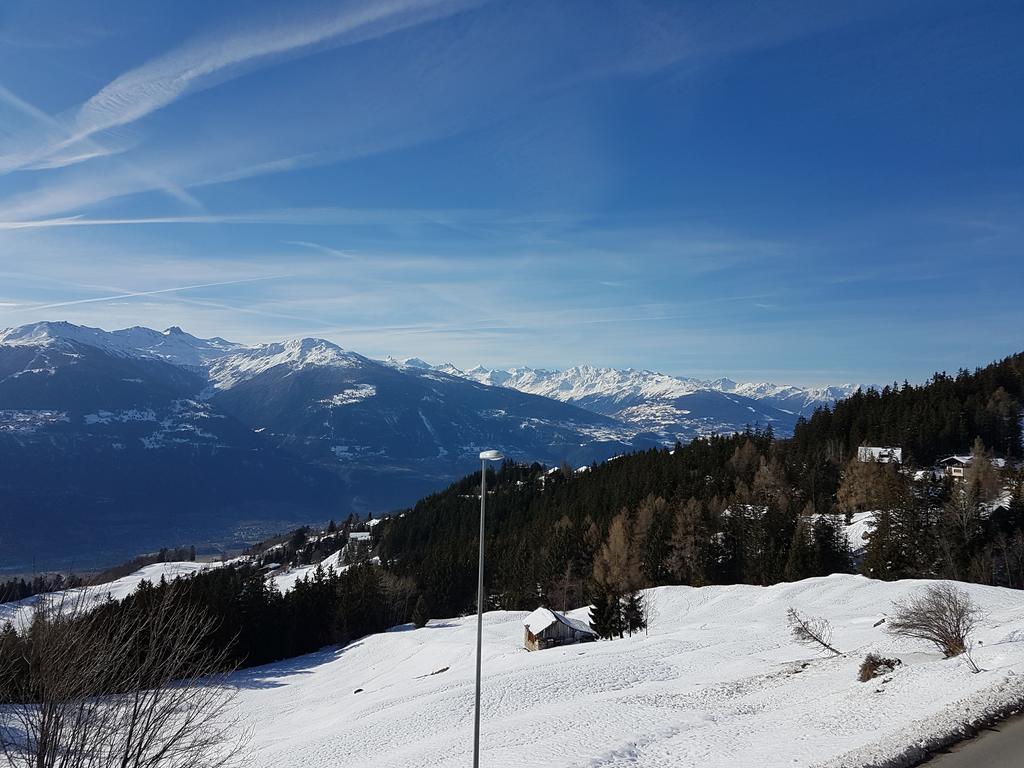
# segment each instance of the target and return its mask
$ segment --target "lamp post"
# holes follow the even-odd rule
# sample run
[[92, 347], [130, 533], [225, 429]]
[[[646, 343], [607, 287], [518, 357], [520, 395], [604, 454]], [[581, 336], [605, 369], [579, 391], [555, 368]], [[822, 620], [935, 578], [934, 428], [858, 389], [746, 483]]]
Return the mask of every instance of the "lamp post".
[[496, 450], [485, 450], [478, 455], [481, 461], [481, 483], [478, 566], [478, 609], [475, 698], [474, 749], [473, 768], [479, 768], [480, 734], [481, 667], [482, 655], [482, 622], [484, 598], [484, 540], [485, 522], [487, 462], [501, 461], [504, 457], [502, 453]]

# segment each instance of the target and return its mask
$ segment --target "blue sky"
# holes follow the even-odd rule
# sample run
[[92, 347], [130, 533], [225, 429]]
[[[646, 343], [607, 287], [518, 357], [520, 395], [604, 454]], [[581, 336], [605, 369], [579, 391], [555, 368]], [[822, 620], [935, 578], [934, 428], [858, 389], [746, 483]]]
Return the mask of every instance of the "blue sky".
[[179, 325], [194, 333], [251, 342], [315, 334], [371, 356], [417, 356], [440, 363], [562, 367], [582, 363], [810, 384], [923, 379], [934, 370], [976, 365], [1023, 349], [1024, 225], [1024, 5], [1012, 2], [579, 2], [486, 2], [471, 0], [258, 3], [7, 0], [0, 9], [0, 327], [58, 318], [105, 327]]

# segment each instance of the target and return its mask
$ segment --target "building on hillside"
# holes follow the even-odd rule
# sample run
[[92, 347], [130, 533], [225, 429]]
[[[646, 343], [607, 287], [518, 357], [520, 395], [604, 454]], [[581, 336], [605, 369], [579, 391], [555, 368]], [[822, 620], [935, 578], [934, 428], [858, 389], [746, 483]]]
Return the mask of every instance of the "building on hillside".
[[563, 645], [595, 641], [599, 636], [585, 622], [567, 617], [560, 613], [544, 608], [539, 608], [524, 619], [524, 646], [529, 652]]
[[[953, 455], [943, 459], [939, 462], [939, 466], [943, 469], [945, 475], [958, 479], [962, 479], [965, 475], [966, 470], [972, 462], [973, 456], [969, 454], [962, 454], [958, 455]], [[992, 457], [991, 462], [992, 466], [998, 470], [1006, 469], [1008, 466], [1013, 467], [1012, 463], [1008, 464], [1007, 460], [1003, 458]]]
[[969, 454], [962, 455], [952, 455], [941, 460], [939, 464], [943, 469], [946, 475], [955, 479], [963, 479], [967, 468], [970, 464], [973, 457]]
[[371, 540], [371, 533], [367, 531], [353, 531], [349, 533], [348, 542], [354, 544], [358, 544], [362, 543], [369, 544]]
[[858, 460], [861, 462], [891, 463], [902, 464], [902, 449], [898, 447], [888, 447], [860, 446], [858, 449]]

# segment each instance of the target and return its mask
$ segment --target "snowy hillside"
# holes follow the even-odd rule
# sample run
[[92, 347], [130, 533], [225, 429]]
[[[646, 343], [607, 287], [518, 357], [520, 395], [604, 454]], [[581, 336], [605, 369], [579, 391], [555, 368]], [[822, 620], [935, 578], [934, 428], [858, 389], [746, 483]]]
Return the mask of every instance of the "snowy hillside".
[[[881, 582], [840, 575], [765, 588], [746, 586], [658, 588], [647, 593], [655, 608], [649, 635], [530, 653], [522, 650], [522, 613], [494, 612], [485, 615], [482, 762], [490, 768], [632, 766], [636, 768], [752, 768], [868, 765], [958, 732], [961, 726], [1024, 696], [1024, 594], [1015, 590], [963, 585], [987, 610], [976, 658], [984, 671], [973, 675], [962, 660], [943, 660], [930, 645], [886, 636], [876, 624], [897, 600], [922, 587], [926, 582]], [[475, 618], [433, 621], [425, 628], [369, 636], [345, 647], [235, 674], [242, 714], [255, 730], [251, 766], [371, 766], [375, 768], [461, 768], [471, 761]], [[825, 659], [792, 642], [784, 618], [789, 606], [833, 622], [835, 643], [846, 655]], [[903, 659], [904, 666], [869, 684], [856, 681], [858, 665], [870, 649]]]
[[210, 568], [219, 567], [221, 563], [207, 563], [187, 561], [173, 561], [148, 565], [127, 576], [99, 585], [40, 595], [9, 603], [0, 603], [0, 626], [9, 621], [20, 627], [28, 627], [37, 601], [44, 600], [52, 607], [66, 606], [68, 610], [78, 610], [85, 606], [100, 603], [108, 599], [122, 600], [136, 590], [143, 580], [156, 584], [162, 579], [171, 581], [179, 577], [187, 577]]
[[306, 338], [235, 350], [232, 354], [219, 359], [210, 365], [209, 376], [216, 389], [228, 389], [242, 382], [280, 365], [297, 370], [312, 366], [343, 368], [357, 366], [371, 361], [363, 357], [346, 351], [328, 341]]

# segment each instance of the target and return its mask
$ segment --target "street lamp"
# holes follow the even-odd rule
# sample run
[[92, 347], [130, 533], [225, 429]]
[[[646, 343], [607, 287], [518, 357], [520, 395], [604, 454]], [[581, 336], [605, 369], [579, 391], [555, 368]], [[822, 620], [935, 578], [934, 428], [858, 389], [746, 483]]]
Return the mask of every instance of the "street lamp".
[[477, 600], [478, 608], [475, 700], [474, 745], [473, 768], [479, 768], [480, 724], [481, 675], [482, 645], [482, 624], [484, 597], [484, 540], [485, 522], [487, 462], [494, 462], [503, 460], [503, 454], [496, 450], [485, 450], [478, 455], [481, 461], [481, 483], [478, 566], [478, 595]]

